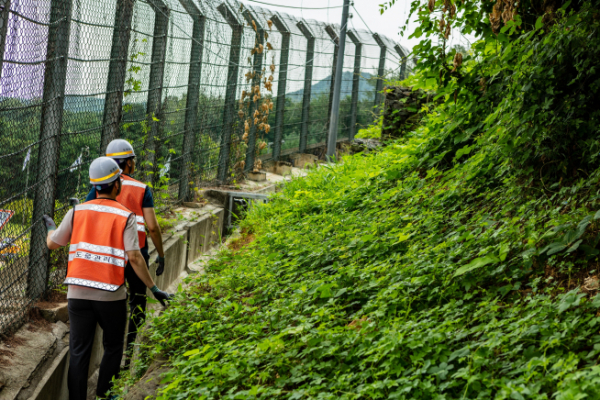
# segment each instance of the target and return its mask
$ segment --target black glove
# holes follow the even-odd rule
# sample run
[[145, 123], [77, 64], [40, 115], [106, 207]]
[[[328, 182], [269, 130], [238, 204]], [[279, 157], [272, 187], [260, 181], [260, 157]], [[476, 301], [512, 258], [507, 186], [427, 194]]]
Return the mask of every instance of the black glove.
[[170, 294], [166, 292], [162, 291], [155, 285], [151, 290], [154, 296], [165, 308], [168, 305], [164, 302], [166, 301], [170, 301], [174, 296], [173, 294]]
[[157, 256], [156, 260], [154, 261], [159, 265], [156, 271], [156, 276], [159, 276], [163, 274], [164, 272], [165, 262], [165, 258], [163, 257]]
[[73, 206], [80, 204], [79, 200], [76, 198], [70, 198], [69, 201], [70, 205]]
[[57, 227], [53, 220], [48, 215], [44, 214], [43, 217], [44, 222], [48, 232], [52, 231], [57, 229]]

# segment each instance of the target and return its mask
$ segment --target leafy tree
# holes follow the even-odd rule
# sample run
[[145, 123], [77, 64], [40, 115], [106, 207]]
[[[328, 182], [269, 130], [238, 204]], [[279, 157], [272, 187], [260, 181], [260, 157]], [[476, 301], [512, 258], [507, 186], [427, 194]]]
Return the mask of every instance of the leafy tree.
[[[598, 36], [593, 33], [598, 21], [596, 10], [598, 2], [568, 1], [559, 0], [539, 2], [471, 1], [456, 2], [431, 0], [411, 2], [411, 15], [417, 18], [420, 26], [410, 35], [422, 41], [412, 50], [421, 72], [411, 83], [421, 87], [437, 86], [437, 96], [446, 99], [447, 117], [454, 122], [446, 127], [439, 148], [446, 150], [444, 160], [449, 161], [459, 148], [471, 145], [476, 136], [488, 133], [495, 127], [499, 149], [511, 158], [511, 167], [555, 178], [574, 178], [580, 175], [579, 170], [594, 165], [599, 148], [595, 140], [597, 135], [600, 76], [595, 55], [600, 48]], [[458, 52], [456, 48], [448, 50], [446, 43], [451, 31], [449, 26], [480, 38], [468, 52]], [[382, 13], [398, 2], [392, 0], [381, 5]]]

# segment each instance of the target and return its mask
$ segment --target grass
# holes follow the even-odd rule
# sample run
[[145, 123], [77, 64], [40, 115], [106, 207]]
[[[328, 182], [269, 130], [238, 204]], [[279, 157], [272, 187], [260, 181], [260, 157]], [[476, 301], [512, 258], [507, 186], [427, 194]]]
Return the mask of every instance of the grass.
[[[598, 195], [599, 171], [593, 171], [588, 179], [563, 188], [551, 199], [527, 189], [519, 178], [492, 179], [472, 176], [476, 156], [446, 171], [414, 168], [428, 137], [416, 134], [375, 154], [346, 157], [342, 164], [313, 169], [307, 178], [293, 180], [268, 204], [254, 207], [243, 224], [246, 239], [208, 265], [206, 275], [192, 277], [190, 290], [179, 294], [176, 302], [154, 322], [137, 368], [142, 372], [155, 357], [168, 356], [171, 371], [163, 376], [164, 386], [156, 399], [195, 398], [343, 398], [458, 399], [495, 398], [599, 398], [600, 368], [596, 366], [600, 345], [597, 311], [600, 301], [593, 291], [582, 291], [576, 288], [597, 270], [597, 252], [593, 251], [600, 225], [594, 218]], [[573, 244], [549, 256], [541, 251], [582, 226], [581, 245], [572, 251]]]

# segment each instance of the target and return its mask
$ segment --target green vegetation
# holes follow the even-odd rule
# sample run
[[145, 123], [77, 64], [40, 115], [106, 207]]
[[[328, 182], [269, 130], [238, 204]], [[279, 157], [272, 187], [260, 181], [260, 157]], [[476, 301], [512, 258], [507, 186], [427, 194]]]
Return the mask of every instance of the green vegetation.
[[464, 2], [457, 12], [455, 4], [431, 1], [418, 12], [423, 21], [418, 34], [433, 35], [440, 25], [425, 22], [447, 13], [449, 20], [478, 31], [483, 37], [464, 58], [438, 51], [427, 37], [416, 50], [423, 56], [419, 72], [408, 82], [417, 88], [437, 89], [439, 103], [424, 118], [420, 127], [378, 153], [346, 157], [340, 165], [315, 168], [307, 178], [291, 181], [268, 205], [255, 207], [241, 226], [246, 235], [255, 235], [256, 240], [241, 250], [226, 252], [208, 266], [205, 275], [195, 277], [168, 310], [153, 321], [137, 367], [137, 379], [154, 359], [167, 356], [171, 371], [165, 374], [157, 399], [211, 398], [358, 399], [600, 399], [600, 327], [599, 306], [600, 181], [598, 125], [600, 25], [597, 2], [560, 3], [536, 17], [529, 2], [521, 6], [522, 17], [507, 9], [506, 19], [494, 24], [502, 0], [494, 3]]
[[381, 130], [382, 120], [381, 118], [376, 121], [376, 124], [370, 125], [365, 128], [359, 130], [355, 138], [362, 139], [381, 139]]

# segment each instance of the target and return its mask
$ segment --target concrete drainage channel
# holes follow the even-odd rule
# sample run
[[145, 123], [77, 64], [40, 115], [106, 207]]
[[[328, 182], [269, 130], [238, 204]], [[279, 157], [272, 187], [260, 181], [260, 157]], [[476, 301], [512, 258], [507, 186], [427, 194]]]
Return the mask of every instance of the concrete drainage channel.
[[[215, 253], [222, 245], [224, 236], [232, 227], [242, 208], [248, 206], [255, 201], [267, 201], [268, 193], [275, 191], [277, 185], [290, 178], [267, 172], [263, 182], [246, 182], [237, 190], [210, 189], [204, 191], [204, 197], [208, 200], [208, 204], [188, 203], [174, 210], [179, 222], [163, 236], [166, 261], [166, 272], [159, 277], [155, 276], [156, 265], [150, 265], [151, 274], [158, 286], [170, 292], [176, 292], [179, 285], [189, 274], [201, 272], [204, 259]], [[8, 340], [0, 344], [0, 400], [26, 399], [45, 400], [68, 400], [67, 381], [67, 374], [69, 362], [68, 334], [68, 315], [65, 302], [51, 307], [40, 309], [45, 319], [27, 323]], [[102, 356], [102, 330], [98, 327], [96, 333], [88, 375], [90, 379], [88, 387], [88, 399], [94, 399], [95, 383], [97, 372]], [[289, 167], [286, 171], [290, 175], [300, 176], [306, 174], [301, 169]], [[156, 253], [151, 243], [150, 260], [156, 259]], [[157, 311], [156, 306], [148, 304], [149, 311]]]

